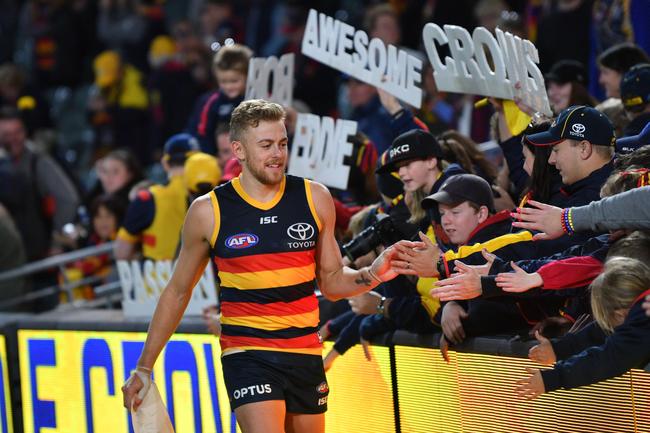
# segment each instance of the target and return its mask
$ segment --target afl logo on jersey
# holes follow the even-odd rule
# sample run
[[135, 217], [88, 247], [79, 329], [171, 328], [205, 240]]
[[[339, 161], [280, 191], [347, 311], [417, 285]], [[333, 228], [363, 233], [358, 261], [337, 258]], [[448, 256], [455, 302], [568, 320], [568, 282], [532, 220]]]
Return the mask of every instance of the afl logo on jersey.
[[241, 233], [239, 234], [233, 235], [227, 238], [225, 242], [226, 247], [232, 249], [243, 249], [247, 248], [252, 247], [259, 243], [259, 237], [254, 234], [248, 233]]
[[288, 227], [287, 232], [288, 236], [295, 240], [302, 241], [308, 240], [313, 237], [315, 232], [314, 228], [311, 224], [307, 223], [296, 223]]

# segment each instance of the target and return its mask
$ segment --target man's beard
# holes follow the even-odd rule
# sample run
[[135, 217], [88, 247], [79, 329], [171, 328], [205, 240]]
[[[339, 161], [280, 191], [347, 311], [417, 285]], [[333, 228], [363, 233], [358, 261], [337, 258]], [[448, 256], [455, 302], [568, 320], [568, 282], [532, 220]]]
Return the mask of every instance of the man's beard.
[[248, 170], [255, 179], [262, 184], [268, 186], [275, 185], [281, 182], [282, 179], [286, 170], [286, 165], [284, 165], [284, 170], [282, 170], [282, 175], [277, 179], [266, 173], [264, 169], [259, 170], [251, 165], [250, 165], [245, 161]]

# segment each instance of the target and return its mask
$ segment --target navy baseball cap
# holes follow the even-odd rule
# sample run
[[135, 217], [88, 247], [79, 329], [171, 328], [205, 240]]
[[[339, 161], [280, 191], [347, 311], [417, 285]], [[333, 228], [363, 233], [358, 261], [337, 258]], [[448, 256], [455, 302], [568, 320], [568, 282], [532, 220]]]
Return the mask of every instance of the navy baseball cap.
[[398, 136], [383, 156], [382, 163], [376, 170], [376, 173], [381, 173], [387, 171], [395, 171], [395, 166], [398, 162], [410, 160], [423, 159], [434, 157], [439, 158], [443, 158], [443, 151], [436, 139], [429, 132], [419, 129], [413, 129]]
[[172, 136], [165, 142], [164, 149], [164, 155], [163, 157], [165, 161], [171, 161], [179, 163], [184, 163], [187, 158], [194, 153], [198, 152], [200, 148], [198, 140], [190, 134], [186, 133], [180, 133]]
[[620, 87], [621, 99], [625, 108], [634, 110], [637, 107], [641, 108], [650, 102], [650, 64], [646, 63], [636, 65], [629, 69], [624, 75], [621, 81]]
[[622, 154], [626, 154], [631, 153], [643, 146], [650, 144], [650, 121], [638, 135], [623, 137], [616, 140], [616, 153]]
[[552, 146], [559, 143], [564, 140], [569, 139], [580, 141], [585, 140], [589, 141], [592, 145], [614, 146], [616, 142], [614, 127], [609, 119], [601, 112], [591, 107], [585, 106], [571, 106], [561, 112], [551, 125], [547, 131], [529, 135], [525, 135], [524, 139], [536, 146]]
[[471, 202], [479, 206], [486, 206], [491, 213], [495, 213], [495, 208], [493, 192], [488, 182], [479, 176], [472, 174], [459, 174], [450, 177], [446, 180], [436, 193], [430, 195], [423, 199], [421, 204], [424, 209], [429, 209], [435, 207], [439, 204], [456, 205], [466, 201]]

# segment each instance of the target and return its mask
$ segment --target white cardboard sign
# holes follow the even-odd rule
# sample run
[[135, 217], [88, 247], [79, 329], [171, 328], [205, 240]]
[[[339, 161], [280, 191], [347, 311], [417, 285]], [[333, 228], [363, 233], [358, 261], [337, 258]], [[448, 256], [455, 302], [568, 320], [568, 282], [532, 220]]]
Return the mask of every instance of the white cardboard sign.
[[[433, 23], [426, 23], [422, 32], [424, 45], [433, 70], [434, 79], [439, 90], [488, 96], [511, 100], [517, 97], [532, 108], [552, 117], [543, 77], [538, 67], [539, 59], [537, 48], [529, 41], [496, 28], [496, 39], [485, 27], [477, 27], [472, 34], [462, 27], [447, 24], [442, 28]], [[440, 58], [436, 44], [442, 45], [448, 44], [451, 56], [446, 56], [443, 62]], [[520, 83], [520, 88], [516, 88], [516, 83]], [[491, 62], [485, 52], [490, 54]]]
[[350, 167], [343, 164], [344, 158], [351, 155], [353, 147], [348, 141], [348, 136], [356, 134], [357, 128], [357, 123], [353, 121], [340, 119], [336, 120], [330, 117], [321, 117], [311, 114], [298, 114], [291, 155], [289, 161], [288, 174], [309, 178], [334, 188], [347, 189]]
[[[172, 262], [168, 260], [155, 261], [149, 260], [142, 262], [137, 260], [129, 261], [119, 259], [116, 263], [123, 293], [123, 299], [122, 304], [125, 317], [145, 317], [150, 318], [153, 314], [159, 298], [173, 271]], [[217, 304], [216, 289], [212, 266], [209, 262], [203, 275], [195, 287], [192, 296], [185, 312], [186, 315], [201, 315], [203, 308], [209, 306]]]
[[302, 43], [302, 53], [307, 56], [369, 84], [384, 90], [405, 102], [417, 108], [421, 107], [422, 91], [418, 85], [421, 81], [422, 60], [392, 45], [387, 46], [378, 38], [369, 39], [367, 33], [362, 30], [358, 30], [347, 24], [310, 8]]
[[[263, 99], [277, 103], [285, 107], [289, 107], [292, 103], [293, 93], [294, 70], [295, 56], [292, 52], [279, 57], [272, 56], [265, 58], [250, 58], [249, 65], [245, 99]], [[272, 77], [272, 86], [269, 85]]]

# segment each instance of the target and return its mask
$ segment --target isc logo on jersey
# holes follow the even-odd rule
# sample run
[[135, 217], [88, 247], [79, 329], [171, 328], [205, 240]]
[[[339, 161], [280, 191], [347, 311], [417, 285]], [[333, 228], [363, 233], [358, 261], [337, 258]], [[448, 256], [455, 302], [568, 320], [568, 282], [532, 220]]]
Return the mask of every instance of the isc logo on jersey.
[[249, 233], [241, 233], [239, 234], [233, 235], [227, 238], [225, 242], [226, 247], [232, 249], [243, 249], [247, 248], [252, 247], [259, 243], [259, 238], [257, 235]]

